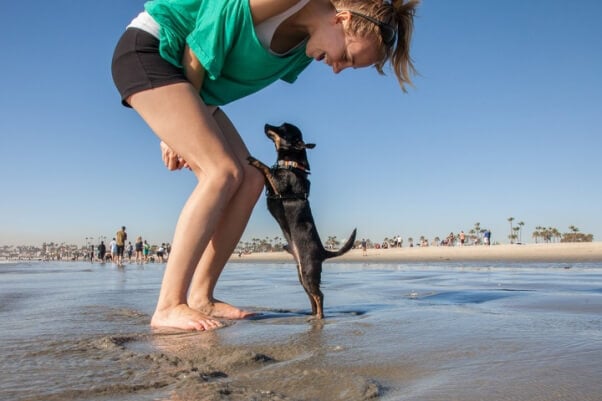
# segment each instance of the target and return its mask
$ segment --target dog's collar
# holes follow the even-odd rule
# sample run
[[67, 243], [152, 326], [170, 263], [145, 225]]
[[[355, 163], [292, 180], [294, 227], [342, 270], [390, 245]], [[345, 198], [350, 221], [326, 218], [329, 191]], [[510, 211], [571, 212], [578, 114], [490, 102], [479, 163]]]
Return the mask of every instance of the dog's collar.
[[303, 165], [297, 162], [293, 161], [282, 160], [278, 160], [276, 167], [280, 168], [293, 169], [297, 169], [302, 171], [307, 174], [310, 174], [310, 170]]

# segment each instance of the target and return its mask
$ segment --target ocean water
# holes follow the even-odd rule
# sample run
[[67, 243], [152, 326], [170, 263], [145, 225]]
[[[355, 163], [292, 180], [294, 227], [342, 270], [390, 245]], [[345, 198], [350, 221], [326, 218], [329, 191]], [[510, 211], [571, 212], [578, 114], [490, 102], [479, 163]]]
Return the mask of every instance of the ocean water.
[[326, 263], [323, 275], [326, 320], [309, 320], [309, 303], [298, 282], [293, 264], [229, 264], [219, 281], [216, 297], [259, 313], [254, 319], [227, 323], [224, 328], [211, 332], [172, 332], [151, 330], [148, 325], [158, 294], [164, 266], [159, 264], [116, 266], [84, 263], [37, 262], [0, 264], [0, 400], [113, 400], [331, 400], [427, 400], [440, 401], [463, 400], [602, 400], [602, 263], [572, 264], [462, 263], [394, 264]]

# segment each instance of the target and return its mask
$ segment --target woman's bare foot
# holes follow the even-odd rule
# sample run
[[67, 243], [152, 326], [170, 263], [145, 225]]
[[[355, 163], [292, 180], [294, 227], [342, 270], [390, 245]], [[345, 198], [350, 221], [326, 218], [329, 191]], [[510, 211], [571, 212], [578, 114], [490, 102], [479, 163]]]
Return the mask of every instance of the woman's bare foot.
[[186, 330], [197, 330], [201, 331], [212, 330], [222, 327], [222, 323], [208, 315], [200, 312], [191, 308], [185, 304], [181, 304], [172, 308], [159, 311], [155, 311], [151, 321], [151, 327], [156, 328], [174, 328]]
[[191, 306], [202, 313], [214, 318], [231, 319], [233, 320], [238, 319], [244, 319], [255, 315], [255, 313], [247, 311], [242, 310], [229, 304], [219, 300], [215, 299], [214, 300], [196, 305], [191, 304]]

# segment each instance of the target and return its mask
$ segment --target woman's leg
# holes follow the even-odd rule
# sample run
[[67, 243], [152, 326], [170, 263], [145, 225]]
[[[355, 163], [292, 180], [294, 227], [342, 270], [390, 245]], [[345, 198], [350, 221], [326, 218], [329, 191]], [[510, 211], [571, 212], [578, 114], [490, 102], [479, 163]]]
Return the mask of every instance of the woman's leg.
[[239, 319], [252, 315], [214, 298], [214, 290], [218, 279], [224, 267], [239, 241], [259, 196], [264, 186], [264, 179], [261, 173], [255, 168], [249, 165], [247, 159], [249, 152], [236, 129], [223, 111], [218, 109], [214, 116], [225, 137], [245, 171], [244, 175], [245, 179], [228, 204], [216, 229], [195, 271], [192, 281], [188, 298], [189, 306], [216, 318]]
[[178, 83], [137, 93], [129, 98], [129, 102], [155, 132], [171, 149], [184, 158], [199, 181], [182, 210], [175, 229], [172, 252], [166, 267], [157, 306], [151, 322], [152, 327], [173, 327], [187, 329], [205, 330], [219, 327], [220, 323], [187, 305], [187, 294], [195, 269], [224, 214], [230, 201], [243, 181], [243, 169], [220, 128], [192, 86], [187, 83]]

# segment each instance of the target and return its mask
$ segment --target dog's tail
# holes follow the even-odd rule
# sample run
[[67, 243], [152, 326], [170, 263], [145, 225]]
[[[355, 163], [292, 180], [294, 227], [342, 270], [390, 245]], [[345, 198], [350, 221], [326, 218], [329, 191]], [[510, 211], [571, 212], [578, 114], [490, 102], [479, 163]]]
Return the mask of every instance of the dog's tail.
[[356, 230], [355, 228], [346, 243], [337, 251], [330, 251], [326, 250], [326, 258], [331, 258], [340, 256], [344, 254], [350, 250], [354, 244], [356, 236]]

